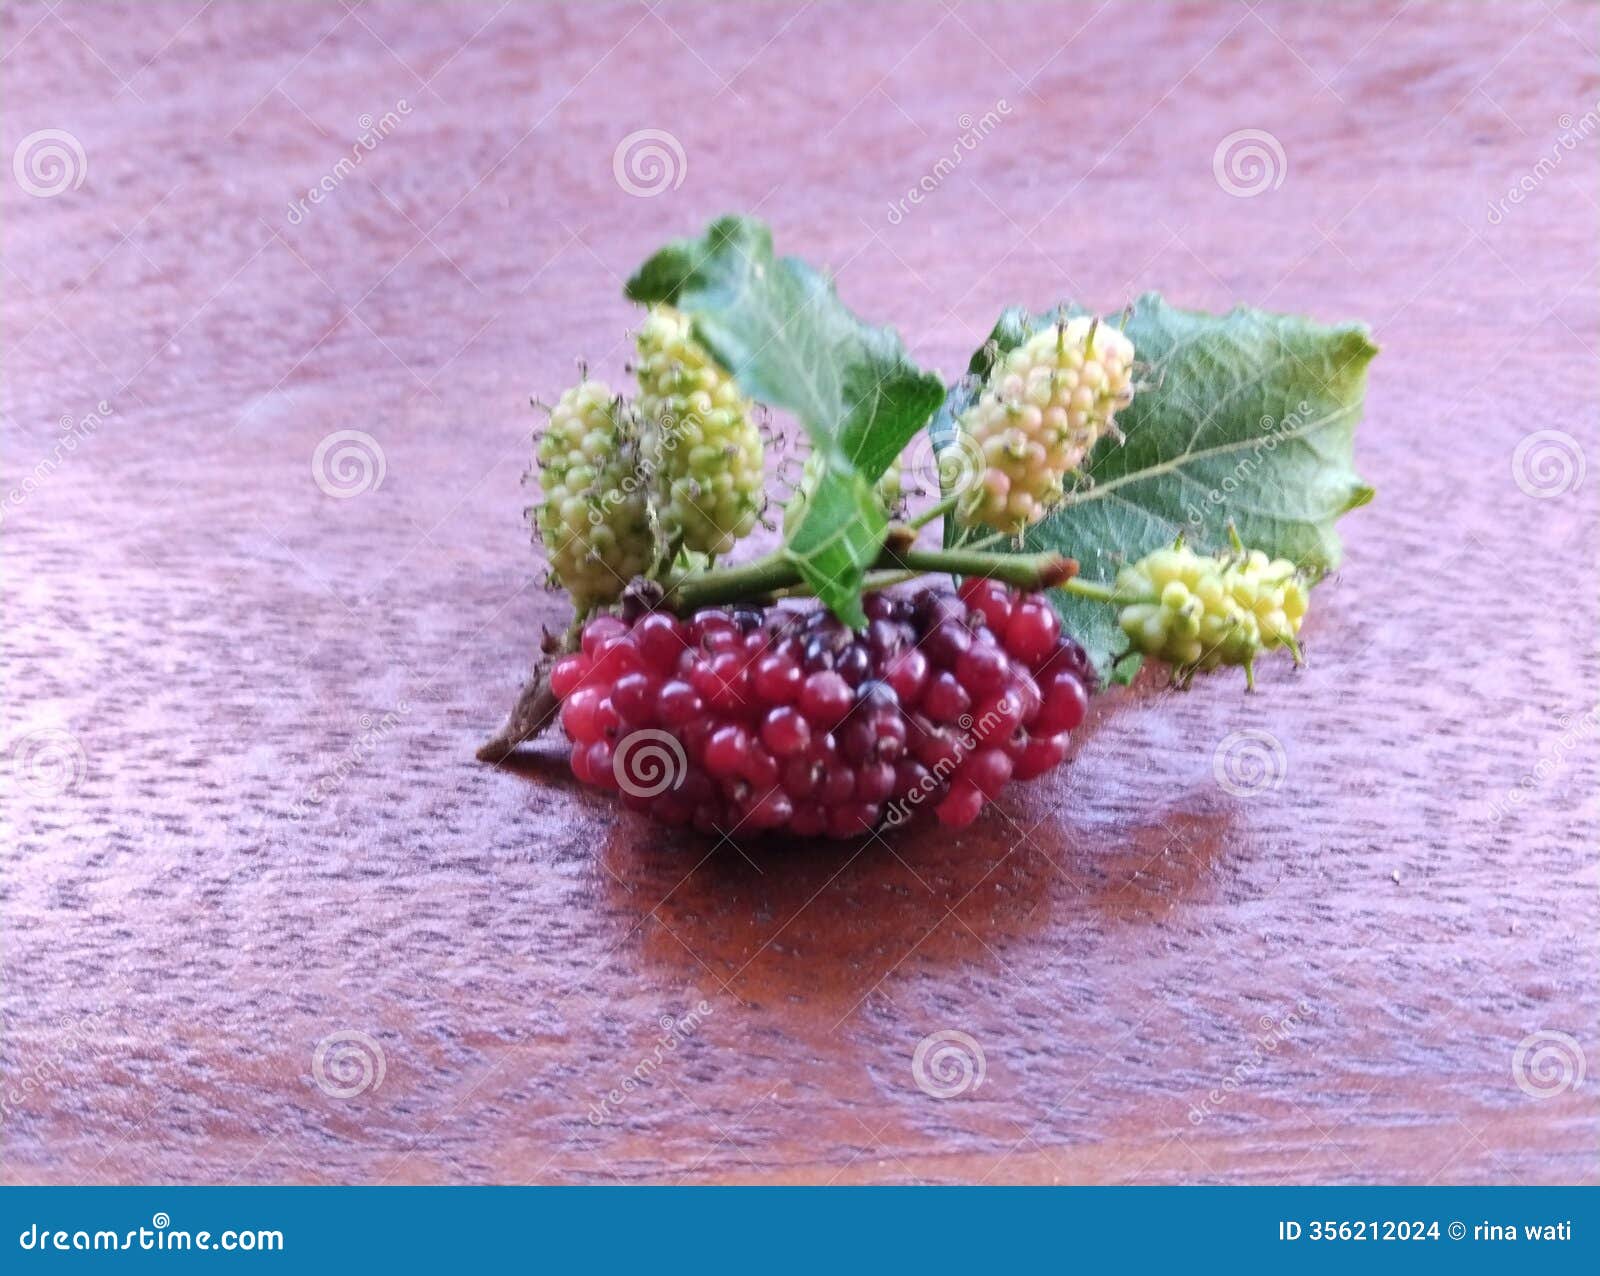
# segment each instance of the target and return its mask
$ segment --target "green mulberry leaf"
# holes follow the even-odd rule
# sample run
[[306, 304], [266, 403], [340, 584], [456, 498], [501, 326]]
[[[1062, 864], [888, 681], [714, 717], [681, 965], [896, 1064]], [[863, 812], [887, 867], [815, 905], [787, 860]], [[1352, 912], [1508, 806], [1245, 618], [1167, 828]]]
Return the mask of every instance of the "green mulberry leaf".
[[[1338, 566], [1342, 549], [1333, 523], [1374, 496], [1353, 468], [1354, 432], [1362, 413], [1367, 368], [1377, 349], [1361, 325], [1327, 326], [1299, 317], [1242, 308], [1217, 316], [1169, 307], [1158, 294], [1146, 294], [1126, 316], [1107, 316], [1135, 342], [1142, 386], [1116, 420], [1126, 439], [1102, 438], [1090, 455], [1081, 481], [1049, 515], [1024, 535], [1028, 549], [1054, 549], [1077, 558], [1083, 578], [1110, 583], [1121, 566], [1182, 536], [1198, 551], [1227, 550], [1230, 522], [1247, 546], [1296, 562], [1314, 582]], [[932, 428], [937, 441], [975, 396], [996, 353], [1011, 349], [1070, 309], [1034, 316], [1008, 309], [974, 360], [969, 377], [953, 388]], [[1109, 606], [1056, 592], [1052, 598], [1070, 630], [1083, 641], [1103, 675], [1127, 646]]]
[[671, 304], [691, 316], [696, 336], [751, 397], [797, 415], [824, 461], [818, 485], [784, 546], [809, 586], [844, 622], [858, 627], [866, 624], [860, 600], [863, 577], [882, 545], [888, 522], [871, 488], [945, 397], [942, 381], [912, 364], [893, 330], [867, 326], [839, 301], [830, 282], [797, 258], [774, 258], [769, 228], [754, 219], [728, 216], [713, 223], [703, 237], [672, 242], [650, 258], [628, 282], [625, 293], [636, 302]]

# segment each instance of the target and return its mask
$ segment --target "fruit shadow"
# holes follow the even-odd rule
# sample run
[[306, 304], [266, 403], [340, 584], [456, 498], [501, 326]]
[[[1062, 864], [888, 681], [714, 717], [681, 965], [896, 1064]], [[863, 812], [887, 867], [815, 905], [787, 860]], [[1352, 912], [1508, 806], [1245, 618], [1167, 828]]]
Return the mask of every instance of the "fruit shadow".
[[507, 757], [493, 764], [499, 770], [539, 784], [572, 792], [581, 792], [585, 789], [571, 772], [568, 749], [564, 746], [556, 746], [542, 742], [532, 748], [526, 746]]
[[1067, 930], [1101, 933], [1112, 927], [1153, 923], [1211, 884], [1213, 866], [1229, 845], [1230, 811], [1202, 793], [1179, 794], [1169, 806], [1121, 819], [1098, 813], [1086, 824], [1056, 787], [1016, 786], [964, 830], [945, 829], [924, 811], [900, 828], [848, 842], [766, 836], [734, 842], [651, 825], [644, 817], [622, 811], [600, 850], [607, 903], [647, 962], [694, 980], [709, 976], [733, 994], [754, 1001], [783, 996], [849, 1006], [896, 972], [1014, 962], [1013, 955]]

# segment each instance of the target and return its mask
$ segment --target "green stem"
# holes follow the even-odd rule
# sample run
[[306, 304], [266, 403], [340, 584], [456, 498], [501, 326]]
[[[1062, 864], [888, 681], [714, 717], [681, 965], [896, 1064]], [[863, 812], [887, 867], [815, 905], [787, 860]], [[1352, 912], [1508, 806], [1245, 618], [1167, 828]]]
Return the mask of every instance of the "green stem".
[[[1075, 561], [1053, 552], [1026, 555], [985, 553], [969, 549], [902, 549], [892, 534], [872, 566], [875, 570], [904, 574], [908, 579], [916, 575], [936, 573], [993, 578], [1028, 590], [1057, 586], [1070, 579], [1077, 569]], [[803, 578], [794, 560], [781, 550], [739, 566], [679, 577], [665, 585], [665, 602], [682, 614], [713, 605], [763, 598], [801, 585]]]
[[983, 577], [1030, 589], [1045, 588], [1062, 584], [1076, 572], [1076, 562], [1054, 552], [1025, 555], [987, 553], [971, 549], [912, 549], [897, 552], [886, 549], [879, 559], [878, 566], [923, 573], [945, 573], [966, 577]]
[[783, 551], [775, 551], [748, 563], [715, 571], [690, 574], [664, 583], [666, 601], [675, 611], [686, 612], [721, 603], [752, 599], [773, 593], [800, 582], [800, 575]]
[[863, 583], [863, 592], [870, 592], [884, 589], [916, 579], [925, 573], [912, 570], [896, 571], [886, 570], [869, 573]]
[[[926, 574], [920, 571], [877, 570], [867, 573], [862, 584], [862, 593], [883, 590], [918, 578]], [[804, 583], [776, 591], [769, 597], [776, 599], [795, 597], [814, 597], [810, 588]]]
[[913, 530], [918, 530], [934, 520], [952, 512], [955, 508], [959, 499], [959, 494], [952, 493], [914, 518], [908, 521], [907, 526]]
[[[1081, 578], [1075, 577], [1056, 587], [1070, 594], [1120, 607], [1141, 603], [1150, 604], [1158, 603], [1159, 599], [1154, 597], [1140, 597], [1118, 593], [1114, 587]], [[983, 549], [1009, 538], [1003, 533], [992, 533], [972, 543], [971, 549]]]
[[1125, 605], [1136, 600], [1128, 599], [1118, 595], [1114, 587], [1100, 583], [1078, 578], [1073, 578], [1060, 587], [1065, 591], [1087, 599], [1115, 605]]

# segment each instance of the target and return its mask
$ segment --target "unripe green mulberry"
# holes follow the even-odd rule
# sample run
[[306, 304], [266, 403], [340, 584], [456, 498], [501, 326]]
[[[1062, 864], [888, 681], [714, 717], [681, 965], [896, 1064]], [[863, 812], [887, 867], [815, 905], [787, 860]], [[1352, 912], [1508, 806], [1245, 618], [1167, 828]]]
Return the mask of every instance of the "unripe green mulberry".
[[1254, 616], [1259, 629], [1263, 650], [1286, 647], [1300, 659], [1297, 637], [1309, 604], [1309, 587], [1293, 563], [1283, 559], [1269, 559], [1264, 552], [1252, 550], [1235, 559], [1225, 571], [1229, 590], [1236, 604]]
[[545, 547], [555, 581], [567, 589], [580, 616], [619, 597], [630, 580], [652, 567], [654, 542], [649, 514], [647, 485], [640, 471], [634, 422], [625, 404], [601, 381], [586, 381], [564, 392], [555, 406], [536, 453], [543, 495], [534, 512], [537, 531]]
[[1078, 471], [1097, 439], [1114, 428], [1113, 414], [1132, 399], [1134, 346], [1123, 333], [1085, 315], [1048, 326], [997, 361], [977, 402], [959, 418], [963, 453], [971, 451], [974, 474], [968, 481], [956, 514], [964, 526], [983, 525], [1014, 534], [1037, 521], [1063, 496], [1066, 477]]
[[660, 527], [668, 544], [703, 553], [724, 554], [754, 527], [762, 510], [764, 481], [762, 440], [751, 403], [692, 335], [690, 319], [670, 307], [654, 307], [637, 335], [638, 408], [643, 428], [643, 456], [654, 478]]
[[1212, 557], [1197, 554], [1180, 544], [1156, 551], [1119, 572], [1115, 586], [1116, 597], [1141, 599], [1121, 608], [1118, 619], [1134, 650], [1169, 663], [1181, 677], [1224, 664], [1242, 666], [1253, 686], [1253, 660], [1259, 652], [1285, 646], [1300, 660], [1297, 636], [1308, 605], [1308, 587], [1292, 563], [1240, 548], [1237, 553]]

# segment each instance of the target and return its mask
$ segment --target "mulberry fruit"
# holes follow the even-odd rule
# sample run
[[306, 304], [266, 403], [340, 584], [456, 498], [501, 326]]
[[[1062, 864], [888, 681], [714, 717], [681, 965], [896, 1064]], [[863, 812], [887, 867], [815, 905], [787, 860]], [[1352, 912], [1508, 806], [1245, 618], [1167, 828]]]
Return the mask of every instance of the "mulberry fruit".
[[556, 582], [567, 589], [580, 616], [619, 597], [630, 580], [652, 566], [654, 541], [648, 507], [648, 487], [641, 473], [634, 421], [626, 405], [601, 381], [587, 380], [561, 394], [535, 452], [543, 499], [534, 508], [534, 522]]
[[1169, 663], [1182, 678], [1226, 664], [1242, 666], [1252, 687], [1254, 658], [1259, 652], [1286, 647], [1301, 661], [1297, 638], [1309, 601], [1308, 585], [1292, 563], [1239, 547], [1233, 555], [1201, 556], [1180, 544], [1156, 551], [1119, 572], [1114, 588], [1117, 597], [1141, 599], [1121, 608], [1118, 621], [1134, 650]]
[[778, 830], [805, 837], [858, 838], [883, 823], [900, 824], [924, 804], [948, 827], [965, 826], [1011, 780], [1035, 779], [1064, 761], [1069, 734], [1084, 719], [1092, 677], [1084, 650], [1063, 632], [1047, 600], [985, 580], [968, 580], [958, 594], [929, 589], [909, 598], [874, 592], [865, 599], [868, 628], [856, 635], [824, 610], [744, 607], [703, 611], [685, 621], [657, 611], [630, 623], [608, 615], [588, 621], [579, 650], [553, 666], [549, 688], [561, 700], [560, 721], [572, 744], [571, 768], [581, 782], [621, 793], [622, 803], [663, 823], [728, 834]]
[[753, 528], [763, 508], [763, 445], [752, 402], [741, 394], [735, 381], [693, 336], [688, 317], [669, 307], [654, 307], [637, 335], [638, 360], [635, 369], [640, 391], [636, 401], [643, 432], [643, 457], [655, 483], [657, 517], [668, 546], [713, 555], [724, 554]]
[[1114, 413], [1132, 400], [1134, 347], [1125, 334], [1088, 316], [1057, 322], [998, 359], [976, 403], [959, 418], [962, 455], [972, 454], [972, 462], [957, 510], [958, 521], [967, 526], [984, 525], [1013, 535], [1038, 520], [1063, 496], [1066, 477], [1077, 472], [1098, 439], [1114, 428]]

